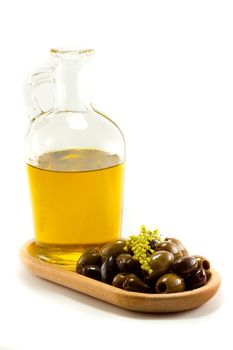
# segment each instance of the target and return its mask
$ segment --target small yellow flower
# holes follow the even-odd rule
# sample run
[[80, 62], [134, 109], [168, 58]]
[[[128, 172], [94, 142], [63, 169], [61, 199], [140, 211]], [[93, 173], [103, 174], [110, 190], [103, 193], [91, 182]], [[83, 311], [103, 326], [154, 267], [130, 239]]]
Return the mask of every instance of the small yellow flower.
[[158, 229], [157, 229], [153, 231], [147, 230], [145, 226], [143, 225], [142, 224], [140, 232], [137, 236], [135, 235], [130, 236], [126, 242], [126, 246], [124, 249], [129, 252], [133, 252], [133, 257], [134, 259], [139, 261], [141, 265], [141, 268], [146, 271], [150, 274], [153, 270], [150, 267], [150, 263], [151, 259], [149, 255], [146, 253], [153, 254], [154, 250], [153, 249], [152, 250], [150, 245], [151, 241], [155, 239], [159, 242], [163, 241], [162, 240], [161, 236], [159, 234]]

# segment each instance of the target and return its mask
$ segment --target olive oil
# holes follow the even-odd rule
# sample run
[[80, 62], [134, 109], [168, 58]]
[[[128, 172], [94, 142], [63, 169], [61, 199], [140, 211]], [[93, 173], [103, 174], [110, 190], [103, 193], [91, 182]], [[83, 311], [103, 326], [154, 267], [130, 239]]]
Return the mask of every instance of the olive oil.
[[71, 266], [88, 246], [101, 245], [108, 241], [118, 239], [121, 228], [123, 173], [124, 165], [117, 156], [95, 149], [68, 149], [42, 154], [38, 159], [36, 166], [27, 165], [31, 195], [36, 243], [34, 247], [34, 254], [47, 261]]

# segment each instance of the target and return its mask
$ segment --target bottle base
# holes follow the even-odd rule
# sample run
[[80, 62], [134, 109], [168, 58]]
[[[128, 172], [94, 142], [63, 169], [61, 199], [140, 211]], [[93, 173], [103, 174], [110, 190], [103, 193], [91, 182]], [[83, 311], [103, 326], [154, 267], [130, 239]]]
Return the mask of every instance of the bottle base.
[[53, 245], [49, 244], [47, 245], [43, 244], [39, 244], [34, 241], [29, 245], [28, 250], [31, 255], [45, 262], [57, 265], [64, 269], [71, 271], [76, 271], [77, 262], [84, 251], [89, 248], [94, 247], [102, 246], [104, 243], [100, 245], [93, 244], [91, 245]]

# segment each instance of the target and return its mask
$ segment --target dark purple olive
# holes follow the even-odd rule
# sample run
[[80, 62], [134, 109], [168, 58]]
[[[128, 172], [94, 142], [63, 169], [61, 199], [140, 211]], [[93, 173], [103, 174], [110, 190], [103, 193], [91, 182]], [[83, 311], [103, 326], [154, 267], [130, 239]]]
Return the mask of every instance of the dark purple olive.
[[122, 288], [122, 286], [127, 277], [132, 275], [133, 276], [135, 275], [124, 272], [121, 272], [117, 274], [114, 278], [112, 282], [112, 285], [119, 288]]
[[177, 260], [173, 263], [172, 263], [170, 267], [172, 271], [173, 272], [178, 275], [182, 277], [185, 277], [189, 275], [195, 271], [198, 267], [198, 262], [194, 257], [190, 256], [186, 257], [182, 257]]
[[77, 263], [76, 267], [76, 271], [79, 273], [81, 273], [82, 268], [87, 265], [94, 265], [101, 266], [102, 261], [101, 256], [99, 252], [96, 248], [91, 248], [84, 251], [84, 252], [80, 257]]
[[122, 287], [124, 290], [138, 292], [146, 293], [151, 292], [151, 288], [134, 274], [130, 274], [125, 280], [122, 285]]
[[198, 267], [201, 267], [205, 269], [205, 270], [209, 270], [210, 268], [210, 264], [208, 260], [204, 257], [199, 255], [194, 255], [195, 258], [198, 262]]
[[102, 282], [108, 283], [111, 284], [115, 276], [118, 272], [118, 270], [115, 257], [111, 256], [107, 258], [106, 258], [101, 267], [101, 278]]
[[116, 259], [117, 266], [119, 271], [122, 272], [134, 273], [136, 274], [141, 271], [141, 265], [138, 260], [133, 259], [133, 258], [130, 254], [124, 253], [123, 253], [119, 255], [118, 256]]
[[188, 252], [187, 250], [181, 241], [175, 238], [165, 238], [165, 241], [169, 241], [174, 243], [179, 247], [181, 251], [183, 256], [188, 256]]
[[152, 239], [150, 243], [150, 248], [154, 250], [157, 244], [159, 244], [159, 241], [155, 239]]
[[100, 267], [96, 265], [87, 265], [83, 267], [81, 271], [81, 274], [85, 276], [96, 280], [100, 280], [101, 278], [101, 274]]
[[183, 256], [180, 249], [175, 243], [168, 241], [163, 241], [155, 246], [155, 251], [167, 251], [173, 254], [174, 256], [174, 260], [176, 260], [181, 257]]
[[189, 290], [195, 289], [201, 287], [205, 285], [207, 281], [207, 278], [205, 270], [203, 268], [199, 268], [195, 271], [185, 279], [186, 288]]
[[185, 289], [185, 283], [183, 279], [183, 278], [180, 277], [173, 273], [169, 273], [164, 275], [159, 278], [156, 284], [156, 292], [162, 294], [172, 293], [183, 292]]

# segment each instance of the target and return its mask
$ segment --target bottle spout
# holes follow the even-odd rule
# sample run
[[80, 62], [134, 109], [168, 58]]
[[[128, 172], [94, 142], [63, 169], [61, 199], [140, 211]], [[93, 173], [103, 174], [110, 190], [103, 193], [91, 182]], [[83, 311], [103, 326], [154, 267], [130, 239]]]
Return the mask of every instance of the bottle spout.
[[55, 65], [54, 77], [55, 89], [55, 110], [62, 111], [66, 110], [75, 111], [86, 111], [91, 109], [91, 83], [90, 72], [91, 74], [90, 65], [91, 59], [95, 51], [93, 49], [79, 50], [72, 50], [50, 49]]

